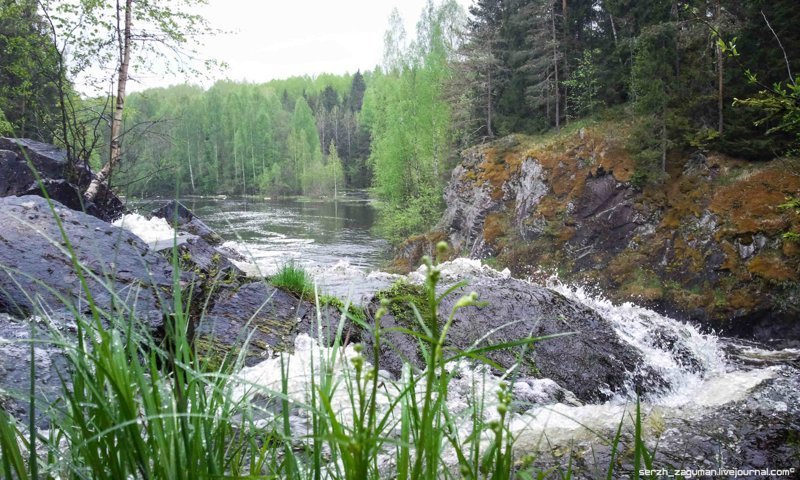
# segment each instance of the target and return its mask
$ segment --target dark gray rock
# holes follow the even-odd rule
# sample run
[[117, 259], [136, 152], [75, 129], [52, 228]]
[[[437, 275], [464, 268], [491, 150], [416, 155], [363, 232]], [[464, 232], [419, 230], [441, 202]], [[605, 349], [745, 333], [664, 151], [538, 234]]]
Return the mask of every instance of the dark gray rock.
[[[245, 274], [235, 265], [229, 259], [230, 252], [211, 245], [203, 238], [193, 235], [188, 235], [177, 244], [179, 259], [182, 270], [194, 274], [203, 276], [203, 283], [209, 283], [209, 288], [217, 281], [233, 282], [244, 278]], [[167, 259], [171, 259], [174, 242], [170, 241], [156, 247], [156, 250], [163, 254]]]
[[0, 407], [20, 420], [27, 421], [29, 409], [31, 378], [31, 339], [35, 338], [34, 347], [35, 374], [34, 379], [36, 402], [38, 406], [37, 424], [41, 427], [47, 426], [47, 419], [42, 412], [49, 405], [63, 397], [62, 377], [66, 379], [68, 362], [63, 350], [55, 346], [53, 331], [37, 322], [17, 319], [0, 312]]
[[20, 194], [27, 189], [34, 180], [26, 159], [29, 159], [42, 178], [65, 179], [77, 184], [90, 180], [90, 171], [81, 163], [68, 164], [66, 151], [52, 145], [28, 139], [2, 137], [0, 141], [0, 151], [5, 150], [6, 152], [0, 156], [0, 192], [3, 196]]
[[[577, 248], [586, 247], [600, 251], [605, 256], [616, 254], [625, 249], [634, 235], [635, 231], [642, 223], [634, 207], [634, 192], [631, 186], [619, 184], [611, 174], [586, 179], [584, 191], [577, 202], [577, 207], [574, 215], [579, 226], [570, 244]], [[587, 256], [577, 262], [580, 267], [589, 268], [597, 259]]]
[[[80, 280], [66, 251], [66, 244], [46, 200], [36, 196], [0, 198], [0, 311], [24, 318], [42, 311], [61, 311], [69, 309], [65, 301], [86, 314], [90, 311]], [[148, 250], [147, 245], [131, 233], [86, 214], [69, 209], [58, 203], [54, 203], [56, 213], [83, 269], [88, 288], [96, 305], [104, 311], [135, 310], [136, 317], [147, 324], [152, 331], [160, 331], [163, 326], [163, 314], [172, 305], [168, 295], [172, 288], [172, 267], [162, 256]]]
[[[112, 221], [126, 212], [123, 202], [112, 192], [104, 188], [91, 203], [83, 202], [82, 193], [91, 181], [92, 173], [84, 162], [68, 162], [66, 152], [52, 145], [27, 139], [7, 138], [0, 138], [0, 197], [15, 195], [43, 195], [41, 189], [43, 185], [51, 198], [74, 210], [83, 211], [103, 220]], [[28, 162], [28, 158], [37, 171], [42, 181], [42, 185], [38, 184]]]
[[[540, 337], [570, 332], [575, 334], [540, 341], [526, 351], [520, 348], [501, 350], [488, 353], [487, 358], [508, 369], [519, 361], [517, 374], [522, 377], [540, 376], [552, 379], [583, 401], [596, 401], [608, 399], [611, 393], [623, 392], [632, 386], [643, 393], [655, 391], [663, 386], [663, 379], [655, 372], [644, 370], [642, 357], [637, 350], [619, 338], [607, 321], [594, 311], [550, 290], [513, 279], [495, 279], [477, 278], [468, 287], [463, 287], [444, 299], [441, 305], [440, 315], [448, 315], [457, 300], [463, 295], [471, 291], [477, 292], [480, 300], [488, 302], [484, 307], [466, 307], [457, 312], [447, 338], [448, 345], [458, 350], [509, 342], [530, 337]], [[398, 332], [387, 332], [380, 352], [381, 368], [398, 375], [404, 358], [419, 366], [423, 364], [416, 339]], [[381, 318], [381, 327], [410, 327], [391, 315]], [[372, 351], [371, 338], [363, 338], [366, 348]], [[376, 300], [369, 310], [374, 313], [377, 308]]]
[[491, 197], [489, 186], [475, 184], [463, 180], [467, 170], [463, 165], [459, 165], [453, 170], [450, 182], [444, 193], [444, 197], [447, 207], [439, 223], [438, 228], [447, 233], [450, 242], [456, 251], [467, 251], [472, 258], [479, 258], [487, 254], [483, 231], [485, 219], [489, 213], [503, 209], [502, 202]]
[[167, 220], [175, 229], [201, 237], [211, 245], [216, 246], [221, 244], [223, 240], [220, 236], [193, 214], [193, 212], [176, 200], [172, 200], [161, 207], [153, 210], [150, 215]]

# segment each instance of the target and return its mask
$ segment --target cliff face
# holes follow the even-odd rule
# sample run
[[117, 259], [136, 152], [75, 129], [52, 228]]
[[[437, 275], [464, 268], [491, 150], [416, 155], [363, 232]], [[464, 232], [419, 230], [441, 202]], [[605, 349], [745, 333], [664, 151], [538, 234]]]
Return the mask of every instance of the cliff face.
[[800, 339], [800, 264], [800, 244], [781, 238], [784, 231], [800, 232], [800, 214], [778, 208], [791, 195], [800, 195], [800, 160], [780, 160], [755, 164], [711, 153], [669, 158], [669, 177], [661, 186], [638, 189], [631, 185], [634, 163], [625, 147], [625, 126], [605, 122], [539, 141], [516, 135], [464, 151], [462, 163], [456, 167], [444, 197], [448, 206], [439, 226], [459, 253], [509, 267], [516, 276], [535, 276], [556, 270], [562, 279], [598, 285], [614, 301], [634, 301], [687, 320], [697, 321], [728, 333], [763, 339], [779, 338], [793, 342]]

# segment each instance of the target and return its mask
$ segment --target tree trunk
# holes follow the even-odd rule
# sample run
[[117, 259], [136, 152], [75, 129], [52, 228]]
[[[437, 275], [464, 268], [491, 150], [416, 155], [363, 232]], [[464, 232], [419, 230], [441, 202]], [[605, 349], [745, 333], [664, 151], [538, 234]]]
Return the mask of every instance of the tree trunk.
[[195, 185], [193, 172], [192, 167], [191, 155], [190, 146], [190, 142], [187, 138], [187, 161], [189, 169], [191, 187], [192, 189], [192, 193], [196, 192], [195, 191]]
[[[724, 82], [723, 57], [721, 49], [718, 43], [715, 42], [715, 50], [717, 63], [718, 85], [718, 132], [721, 136], [723, 132], [724, 118], [723, 112], [724, 104]], [[721, 0], [716, 0], [715, 13], [716, 26], [719, 32], [721, 16]]]
[[[563, 35], [563, 48], [562, 46], [564, 66], [563, 75], [565, 80], [569, 80], [568, 49], [569, 34], [568, 21], [568, 13], [567, 0], [562, 0], [562, 4], [563, 26], [564, 30]], [[568, 103], [569, 101], [568, 88], [565, 82], [564, 93], [564, 108], [565, 124], [569, 124]]]
[[121, 144], [123, 112], [126, 95], [126, 86], [128, 78], [128, 69], [130, 61], [131, 49], [132, 0], [125, 0], [124, 13], [124, 27], [120, 35], [120, 4], [117, 0], [117, 35], [119, 46], [120, 60], [117, 77], [117, 95], [111, 123], [110, 142], [110, 153], [109, 160], [93, 178], [84, 195], [85, 201], [94, 201], [102, 186], [106, 184], [113, 170], [121, 158]]
[[487, 89], [486, 93], [487, 97], [487, 119], [486, 123], [487, 127], [487, 136], [492, 139], [494, 136], [492, 128], [492, 83], [491, 66], [487, 66]]
[[557, 37], [556, 33], [555, 10], [553, 7], [551, 10], [552, 35], [553, 49], [554, 82], [555, 98], [555, 124], [557, 131], [560, 127], [560, 95], [559, 88], [558, 65], [558, 60]]
[[661, 117], [661, 166], [662, 172], [666, 174], [667, 141], [667, 137], [666, 118], [666, 111], [663, 111]]

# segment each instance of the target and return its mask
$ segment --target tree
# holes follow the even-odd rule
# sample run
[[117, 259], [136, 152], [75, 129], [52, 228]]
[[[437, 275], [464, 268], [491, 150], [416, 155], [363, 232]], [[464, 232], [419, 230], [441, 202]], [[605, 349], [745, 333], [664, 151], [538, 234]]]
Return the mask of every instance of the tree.
[[570, 93], [567, 97], [567, 104], [572, 104], [572, 110], [576, 116], [580, 116], [592, 114], [601, 102], [598, 96], [600, 92], [600, 82], [597, 64], [599, 63], [600, 49], [584, 50], [582, 56], [573, 70], [568, 80], [562, 82], [570, 88]]
[[32, 138], [51, 143], [56, 137], [60, 137], [59, 98], [55, 80], [62, 77], [57, 64], [54, 49], [47, 32], [47, 23], [37, 11], [37, 3], [32, 0], [0, 0], [0, 50], [2, 57], [0, 64], [0, 109], [4, 114], [6, 133], [14, 132], [16, 136]]
[[671, 24], [662, 24], [647, 29], [637, 40], [632, 74], [634, 99], [636, 112], [640, 115], [638, 137], [641, 143], [638, 155], [640, 162], [639, 172], [649, 178], [653, 177], [655, 163], [659, 161], [660, 167], [658, 171], [665, 174], [667, 153], [671, 145], [668, 127], [668, 118], [670, 114], [670, 103], [673, 93], [670, 86], [674, 84], [676, 75], [674, 59], [676, 55], [675, 32]]
[[561, 118], [561, 103], [559, 66], [564, 58], [558, 32], [558, 27], [561, 23], [553, 0], [531, 2], [524, 11], [531, 17], [529, 21], [532, 26], [526, 40], [526, 47], [525, 54], [528, 59], [523, 67], [530, 77], [531, 81], [525, 92], [528, 101], [534, 106], [545, 106], [547, 119], [551, 118], [550, 114], [552, 105], [552, 125], [559, 129]]
[[360, 112], [363, 104], [364, 93], [365, 93], [367, 87], [363, 76], [359, 69], [353, 77], [348, 97], [348, 106], [351, 112]]
[[56, 36], [61, 38], [72, 46], [71, 57], [73, 72], [80, 71], [88, 65], [113, 66], [115, 85], [114, 107], [110, 122], [110, 139], [108, 160], [97, 173], [84, 193], [86, 201], [93, 201], [102, 188], [106, 188], [112, 172], [122, 157], [123, 117], [130, 66], [146, 66], [145, 58], [159, 56], [168, 59], [180, 54], [191, 36], [210, 31], [206, 22], [201, 16], [191, 13], [192, 8], [205, 0], [134, 1], [130, 0], [99, 0], [90, 2], [79, 0], [41, 0], [40, 5], [48, 14]]
[[[444, 86], [452, 77], [451, 61], [455, 53], [447, 39], [451, 37], [450, 27], [457, 27], [458, 21], [453, 18], [461, 11], [450, 1], [436, 7], [429, 1], [418, 24], [416, 41], [406, 48], [399, 45], [387, 45], [385, 51], [392, 55], [392, 59], [385, 59], [386, 70], [373, 73], [364, 101], [361, 119], [369, 129], [372, 137], [370, 160], [374, 173], [373, 186], [382, 203], [380, 207], [380, 222], [383, 232], [393, 240], [397, 241], [431, 226], [440, 213], [443, 167], [452, 154], [451, 109], [444, 95]], [[385, 37], [391, 41], [405, 37], [390, 34]], [[401, 64], [395, 62], [399, 58], [405, 61]]]
[[472, 17], [468, 23], [468, 40], [460, 51], [464, 58], [463, 66], [473, 89], [478, 93], [474, 97], [480, 100], [484, 114], [484, 128], [486, 137], [490, 138], [494, 136], [493, 122], [495, 97], [503, 81], [504, 66], [501, 54], [501, 33], [503, 14], [502, 2], [498, 0], [476, 0], [469, 10]]

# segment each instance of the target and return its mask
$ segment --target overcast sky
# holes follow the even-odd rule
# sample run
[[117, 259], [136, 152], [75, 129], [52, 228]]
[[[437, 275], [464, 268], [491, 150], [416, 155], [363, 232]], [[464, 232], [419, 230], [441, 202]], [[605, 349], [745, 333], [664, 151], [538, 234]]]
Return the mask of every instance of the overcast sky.
[[[261, 82], [304, 74], [341, 73], [369, 70], [380, 63], [383, 50], [383, 38], [391, 11], [396, 5], [405, 21], [410, 36], [427, 0], [209, 0], [209, 5], [203, 8], [203, 12], [214, 28], [231, 32], [206, 39], [202, 56], [226, 62], [230, 66], [225, 72], [214, 74], [215, 79], [227, 78], [238, 81]], [[148, 74], [138, 74], [136, 83], [128, 85], [133, 90], [184, 83], [185, 78]], [[466, 8], [472, 0], [458, 0]]]

